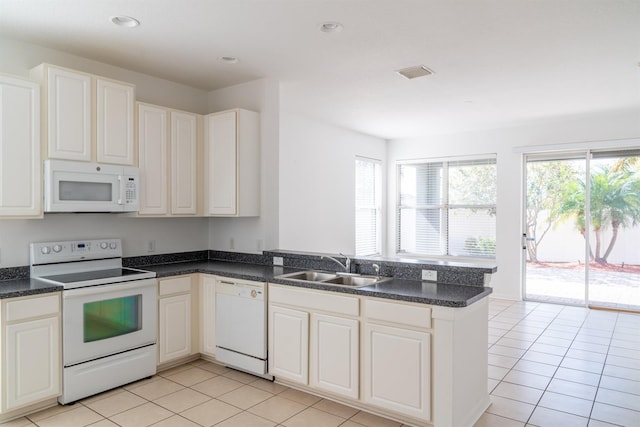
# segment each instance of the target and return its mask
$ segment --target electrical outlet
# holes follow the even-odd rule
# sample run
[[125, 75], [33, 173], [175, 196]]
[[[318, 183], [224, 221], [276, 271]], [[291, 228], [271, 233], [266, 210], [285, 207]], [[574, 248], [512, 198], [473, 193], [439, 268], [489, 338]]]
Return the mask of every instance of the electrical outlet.
[[422, 280], [427, 281], [437, 281], [437, 271], [433, 270], [422, 270]]
[[273, 265], [276, 266], [283, 266], [283, 257], [273, 257]]
[[234, 238], [230, 238], [229, 246], [231, 250], [234, 250], [235, 248], [235, 242]]
[[154, 240], [149, 240], [147, 243], [147, 251], [148, 253], [152, 253], [156, 252], [156, 241]]

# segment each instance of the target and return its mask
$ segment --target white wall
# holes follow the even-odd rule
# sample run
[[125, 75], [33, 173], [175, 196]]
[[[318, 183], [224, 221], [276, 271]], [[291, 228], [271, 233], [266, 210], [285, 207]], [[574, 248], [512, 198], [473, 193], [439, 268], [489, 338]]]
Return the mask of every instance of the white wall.
[[[44, 219], [26, 220], [0, 219], [0, 268], [29, 265], [28, 246], [29, 242], [63, 239], [76, 239], [110, 237], [124, 239], [124, 256], [147, 255], [146, 241], [156, 239], [156, 253], [166, 253], [208, 249], [207, 219], [200, 218], [188, 219], [175, 218], [169, 219], [146, 219], [128, 218], [121, 215], [89, 214], [75, 215], [47, 214]], [[138, 73], [43, 47], [0, 38], [0, 72], [27, 77], [30, 69], [41, 63], [46, 62], [136, 84], [136, 93], [138, 100], [201, 113], [208, 112], [207, 92], [144, 74]]]
[[[210, 92], [208, 107], [209, 112], [217, 112], [234, 108], [242, 108], [260, 113], [261, 157], [261, 216], [254, 218], [210, 218], [209, 223], [209, 245], [211, 249], [244, 252], [260, 252], [264, 249], [278, 248], [278, 206], [279, 138], [279, 117], [280, 113], [279, 90], [279, 82], [267, 79], [261, 79], [254, 81]], [[234, 248], [229, 244], [232, 238], [234, 242]]]
[[355, 250], [355, 156], [361, 156], [382, 160], [382, 171], [386, 169], [386, 142], [381, 139], [364, 135], [353, 131], [328, 125], [289, 113], [280, 113], [280, 248], [290, 250], [353, 254]]
[[[621, 112], [604, 112], [598, 115], [562, 118], [510, 128], [425, 137], [390, 141], [388, 153], [388, 208], [387, 212], [388, 236], [395, 236], [395, 208], [394, 204], [396, 183], [395, 164], [397, 160], [497, 153], [498, 188], [497, 203], [497, 254], [496, 259], [498, 270], [492, 280], [495, 297], [521, 299], [521, 266], [522, 260], [521, 239], [522, 229], [521, 225], [522, 155], [514, 151], [514, 147], [523, 146], [541, 146], [554, 144], [577, 143], [577, 146], [588, 145], [587, 141], [600, 141], [640, 137], [640, 110]], [[387, 247], [389, 257], [395, 253], [395, 239], [389, 239]]]
[[136, 99], [140, 101], [193, 112], [203, 114], [208, 113], [208, 103], [207, 92], [184, 85], [111, 65], [91, 60], [64, 52], [0, 37], [0, 72], [28, 77], [30, 69], [44, 62], [106, 77], [131, 83], [136, 85]]
[[29, 264], [28, 244], [32, 242], [43, 242], [47, 241], [110, 238], [120, 238], [123, 242], [123, 253], [124, 257], [147, 255], [147, 241], [156, 240], [156, 251], [152, 254], [182, 252], [208, 249], [208, 240], [206, 235], [207, 223], [204, 218], [133, 218], [120, 214], [47, 214], [44, 219], [22, 220], [0, 219], [0, 268], [24, 266]]

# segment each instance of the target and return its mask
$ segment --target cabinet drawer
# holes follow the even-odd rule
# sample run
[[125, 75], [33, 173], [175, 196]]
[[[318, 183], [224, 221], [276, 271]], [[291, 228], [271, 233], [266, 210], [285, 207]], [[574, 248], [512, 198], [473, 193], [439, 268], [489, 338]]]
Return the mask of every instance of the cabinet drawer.
[[345, 296], [329, 292], [305, 290], [275, 286], [269, 286], [269, 301], [273, 303], [287, 304], [301, 308], [305, 308], [313, 310], [318, 310], [352, 316], [359, 316], [359, 299], [356, 297]]
[[7, 302], [6, 305], [6, 321], [15, 321], [50, 315], [59, 315], [59, 294], [46, 296], [30, 298]]
[[186, 293], [191, 291], [191, 276], [184, 276], [168, 279], [164, 279], [159, 282], [159, 294], [160, 296], [179, 293]]
[[365, 299], [365, 318], [372, 319], [423, 328], [431, 328], [431, 308], [426, 306], [421, 306], [395, 303], [371, 299]]

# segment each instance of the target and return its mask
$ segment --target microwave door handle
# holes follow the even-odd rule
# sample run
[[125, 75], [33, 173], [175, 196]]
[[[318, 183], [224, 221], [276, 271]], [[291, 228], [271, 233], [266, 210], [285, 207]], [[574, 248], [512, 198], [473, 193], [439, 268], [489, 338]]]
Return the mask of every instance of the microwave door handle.
[[119, 205], [123, 205], [124, 203], [125, 189], [125, 180], [124, 180], [122, 175], [118, 175], [119, 189], [119, 195], [117, 203]]

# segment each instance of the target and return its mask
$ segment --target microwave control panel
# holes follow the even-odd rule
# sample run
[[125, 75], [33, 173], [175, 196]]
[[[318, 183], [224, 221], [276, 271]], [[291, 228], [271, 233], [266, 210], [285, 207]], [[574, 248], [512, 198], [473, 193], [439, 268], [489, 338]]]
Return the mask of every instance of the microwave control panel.
[[137, 183], [134, 177], [126, 177], [125, 188], [125, 204], [136, 203], [137, 201]]

